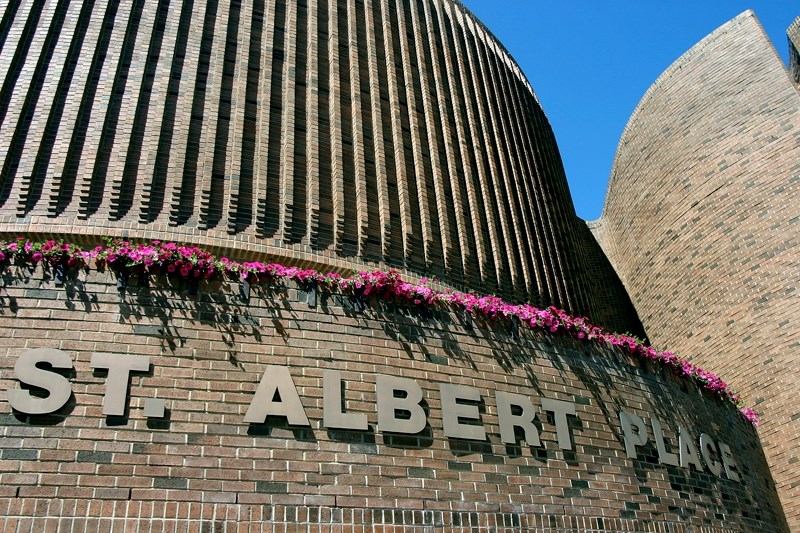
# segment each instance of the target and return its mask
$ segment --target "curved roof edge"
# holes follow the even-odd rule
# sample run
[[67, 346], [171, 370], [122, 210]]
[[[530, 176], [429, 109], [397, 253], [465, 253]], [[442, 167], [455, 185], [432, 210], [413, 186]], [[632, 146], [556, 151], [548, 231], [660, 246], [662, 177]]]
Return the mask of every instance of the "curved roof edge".
[[783, 61], [768, 36], [753, 10], [749, 9], [724, 24], [709, 34], [676, 59], [653, 83], [644, 94], [637, 104], [626, 124], [620, 137], [612, 164], [602, 210], [601, 215], [596, 221], [601, 221], [606, 214], [606, 210], [616, 181], [616, 171], [621, 152], [625, 149], [626, 142], [637, 121], [639, 113], [642, 108], [662, 86], [665, 80], [671, 77], [693, 58], [726, 34], [731, 27], [737, 24], [751, 23], [753, 26], [752, 30], [760, 32], [763, 39], [770, 43], [775, 56], [783, 63]]
[[789, 70], [793, 81], [800, 87], [800, 17], [797, 17], [789, 27], [787, 31], [787, 35], [789, 43]]
[[531, 93], [536, 103], [542, 110], [546, 117], [547, 115], [529, 80], [524, 72], [508, 49], [504, 46], [499, 38], [460, 0], [449, 0], [451, 4], [457, 7], [466, 16], [488, 37], [496, 48], [496, 51], [504, 57], [512, 71], [517, 75]]

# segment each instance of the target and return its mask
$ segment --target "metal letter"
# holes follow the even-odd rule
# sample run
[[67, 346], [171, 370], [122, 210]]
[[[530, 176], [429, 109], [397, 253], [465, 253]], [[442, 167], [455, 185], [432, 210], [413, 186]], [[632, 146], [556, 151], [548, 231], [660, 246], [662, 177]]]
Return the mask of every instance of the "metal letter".
[[722, 465], [719, 461], [715, 461], [712, 454], [717, 452], [716, 444], [708, 434], [703, 433], [700, 437], [700, 450], [704, 460], [710, 471], [717, 476], [721, 476], [722, 469]]
[[[501, 442], [509, 444], [516, 444], [516, 438], [514, 428], [519, 427], [523, 429], [526, 443], [530, 446], [541, 446], [540, 437], [537, 429], [533, 422], [536, 416], [536, 412], [535, 407], [528, 397], [518, 394], [499, 391], [496, 394], [498, 417], [501, 434]], [[512, 411], [512, 406], [516, 406], [520, 408], [522, 412], [518, 415], [514, 415]]]
[[658, 453], [660, 463], [673, 466], [679, 466], [679, 460], [677, 455], [667, 451], [664, 437], [660, 422], [655, 417], [651, 419], [654, 437]]
[[567, 419], [567, 415], [576, 415], [576, 408], [574, 403], [552, 399], [542, 398], [542, 410], [553, 412], [557, 431], [558, 445], [560, 449], [571, 450], [572, 446]]
[[458, 400], [465, 400], [475, 402], [479, 402], [481, 398], [479, 389], [472, 387], [442, 383], [440, 389], [444, 435], [448, 437], [473, 440], [486, 440], [486, 435], [484, 425], [470, 425], [460, 423], [459, 419], [480, 420], [480, 413], [477, 405], [459, 403]]
[[268, 365], [264, 368], [264, 373], [249, 407], [243, 421], [250, 423], [264, 423], [268, 415], [285, 417], [290, 425], [310, 425], [288, 368], [281, 366]]
[[738, 468], [737, 464], [732, 454], [729, 446], [723, 442], [719, 442], [720, 453], [726, 476], [733, 481], [740, 482], [740, 475], [733, 469]]
[[636, 447], [645, 445], [648, 440], [646, 425], [643, 419], [636, 415], [622, 411], [620, 411], [619, 416], [623, 432], [625, 445], [626, 453], [629, 458], [636, 459], [637, 455]]
[[691, 435], [683, 427], [679, 427], [679, 439], [680, 461], [680, 467], [687, 468], [689, 464], [693, 465], [698, 472], [703, 472], [703, 466], [701, 462], [696, 448]]
[[14, 369], [16, 378], [21, 382], [27, 385], [42, 388], [48, 392], [48, 396], [44, 398], [34, 397], [28, 390], [20, 389], [10, 389], [7, 393], [7, 398], [13, 409], [31, 415], [52, 413], [63, 407], [69, 400], [72, 393], [71, 384], [66, 377], [37, 367], [37, 363], [49, 363], [53, 368], [68, 369], [73, 369], [71, 358], [64, 352], [58, 349], [40, 348], [26, 351], [19, 356]]
[[150, 360], [149, 356], [139, 356], [127, 354], [101, 353], [93, 353], [90, 362], [90, 368], [108, 369], [108, 373], [103, 403], [103, 414], [107, 416], [124, 416], [131, 371], [145, 372], [149, 370]]
[[[378, 427], [383, 432], [392, 432], [410, 434], [420, 433], [425, 427], [427, 422], [425, 413], [420, 404], [422, 400], [422, 390], [416, 382], [410, 379], [383, 375], [376, 375], [376, 384], [378, 420]], [[397, 418], [397, 411], [409, 413], [408, 418]], [[404, 393], [405, 397], [397, 397], [395, 392]]]
[[342, 390], [342, 383], [341, 372], [334, 370], [323, 370], [323, 426], [329, 428], [363, 430], [369, 429], [367, 417], [365, 413], [344, 413], [341, 394]]

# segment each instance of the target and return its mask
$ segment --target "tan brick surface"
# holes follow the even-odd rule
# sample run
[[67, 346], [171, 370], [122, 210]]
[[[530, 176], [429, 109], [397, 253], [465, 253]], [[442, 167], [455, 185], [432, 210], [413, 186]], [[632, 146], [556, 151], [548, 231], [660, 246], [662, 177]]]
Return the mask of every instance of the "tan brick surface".
[[[754, 429], [730, 405], [721, 403], [663, 373], [631, 364], [627, 357], [565, 339], [542, 337], [523, 329], [517, 338], [506, 324], [465, 326], [462, 317], [438, 310], [432, 318], [389, 302], [376, 303], [358, 314], [347, 297], [324, 297], [312, 308], [299, 288], [256, 288], [248, 307], [238, 302], [236, 284], [207, 284], [195, 298], [155, 277], [148, 288], [138, 287], [134, 276], [125, 295], [118, 294], [112, 273], [82, 273], [65, 288], [54, 289], [38, 268], [28, 281], [12, 281], [4, 289], [0, 327], [11, 336], [0, 352], [0, 506], [3, 530], [40, 531], [44, 521], [85, 526], [188, 527], [269, 530], [280, 527], [403, 528], [413, 531], [448, 527], [568, 531], [687, 531], [690, 526], [709, 531], [784, 531], [776, 494]], [[626, 458], [617, 413], [619, 409], [661, 419], [674, 446], [679, 423], [698, 437], [702, 431], [730, 445], [742, 471], [743, 483], [658, 463], [652, 437], [636, 461]], [[3, 395], [18, 385], [12, 370], [19, 354], [35, 346], [63, 349], [74, 360], [73, 399], [57, 414], [28, 417], [12, 411]], [[495, 397], [498, 390], [527, 394], [538, 407], [543, 397], [575, 402], [578, 416], [570, 421], [573, 451], [558, 449], [553, 417], [539, 415], [541, 447], [503, 445], [500, 441]], [[427, 428], [419, 435], [393, 436], [377, 429], [375, 374], [409, 377], [421, 385], [429, 416]], [[242, 418], [267, 364], [288, 366], [312, 426], [292, 428], [279, 418], [248, 426]], [[131, 376], [128, 413], [118, 420], [102, 416], [105, 377], [89, 369], [91, 353], [98, 350], [151, 356], [152, 371]], [[488, 434], [485, 441], [450, 440], [443, 435], [439, 386], [443, 382], [479, 388], [481, 420]], [[344, 400], [348, 411], [366, 413], [371, 428], [364, 432], [322, 428], [322, 369], [339, 369], [345, 381]], [[145, 419], [142, 410], [146, 397], [167, 399], [168, 419]], [[60, 319], [26, 315], [33, 308], [60, 313]]]
[[764, 417], [760, 432], [792, 528], [800, 531], [800, 411], [797, 407], [800, 334], [800, 260], [800, 96], [754, 15], [750, 11], [729, 22], [686, 53], [657, 80], [640, 103], [621, 138], [598, 236], [624, 283], [653, 344], [691, 357], [695, 362], [724, 376]]
[[0, 162], [0, 233], [105, 235], [180, 240], [262, 256], [279, 256], [296, 264], [348, 270], [365, 264], [399, 267], [416, 276], [436, 276], [447, 284], [565, 308], [579, 314], [595, 312], [582, 249], [573, 242], [580, 230], [550, 127], [525, 77], [507, 53], [475, 18], [454, 0], [340, 0], [186, 3], [102, 1], [93, 4], [55, 2], [11, 3], [7, 11], [8, 34], [0, 55]]

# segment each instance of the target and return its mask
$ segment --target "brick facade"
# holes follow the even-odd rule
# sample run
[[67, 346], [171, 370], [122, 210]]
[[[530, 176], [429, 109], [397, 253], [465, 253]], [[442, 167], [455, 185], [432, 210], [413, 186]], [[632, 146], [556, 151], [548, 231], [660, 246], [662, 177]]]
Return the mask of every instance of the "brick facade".
[[[797, 387], [797, 245], [800, 108], [796, 82], [798, 22], [789, 29], [791, 66], [788, 76], [752, 13], [741, 15], [686, 53], [647, 93], [622, 136], [602, 220], [586, 225], [575, 216], [553, 132], [525, 76], [500, 43], [456, 0], [242, 0], [197, 2], [16, 0], [4, 3], [0, 20], [0, 236], [60, 237], [90, 246], [106, 236], [186, 242], [232, 256], [338, 271], [392, 266], [411, 279], [436, 276], [438, 285], [568, 309], [612, 330], [632, 332], [721, 374], [753, 401], [765, 420], [760, 434], [793, 528], [800, 528]], [[45, 274], [12, 268], [0, 293], [0, 325], [6, 332], [0, 394], [17, 385], [10, 371], [20, 354], [34, 347], [60, 348], [74, 361], [73, 398], [57, 415], [25, 418], [1, 401], [0, 510], [4, 529], [80, 526], [145, 525], [233, 529], [236, 523], [358, 525], [557, 530], [782, 531], [787, 528], [756, 434], [735, 411], [610, 352], [595, 353], [563, 340], [527, 337], [447, 315], [423, 316], [407, 309], [378, 307], [359, 313], [347, 299], [332, 298], [309, 307], [296, 288], [261, 292], [249, 307], [232, 300], [230, 285], [204, 287], [199, 298], [161, 280], [119, 296], [107, 274], [85, 274], [59, 288]], [[429, 423], [422, 435], [399, 439], [377, 431], [333, 433], [320, 425], [322, 370], [341, 369], [353, 386], [344, 393], [349, 407], [375, 421], [376, 375], [413, 377], [423, 386]], [[626, 457], [616, 411], [623, 406], [642, 416], [654, 415], [669, 425], [666, 438], [674, 443], [678, 423], [696, 434], [705, 431], [734, 447], [746, 478], [742, 484], [659, 464], [652, 443], [636, 461]], [[574, 452], [556, 447], [552, 418], [541, 420], [543, 447], [504, 446], [498, 439], [497, 389], [533, 397], [577, 398]], [[289, 367], [312, 423], [310, 429], [244, 424], [242, 418], [266, 364]], [[152, 371], [132, 376], [131, 409], [122, 419], [100, 417], [104, 378], [89, 368], [92, 352], [151, 356]], [[453, 441], [442, 434], [439, 383], [478, 386], [487, 441]], [[168, 420], [145, 420], [144, 413], [151, 393], [168, 402]]]
[[752, 12], [747, 12], [720, 28], [686, 53], [657, 80], [639, 104], [622, 137], [614, 165], [598, 237], [626, 287], [652, 344], [691, 356], [696, 363], [719, 372], [764, 414], [760, 432], [792, 529], [800, 531], [800, 411], [797, 407], [800, 334], [800, 301], [795, 295], [800, 282], [800, 193], [800, 95]]
[[276, 256], [293, 263], [346, 271], [366, 264], [393, 266], [413, 275], [437, 277], [454, 286], [560, 307], [581, 314], [594, 312], [584, 259], [574, 246], [580, 232], [552, 130], [527, 80], [505, 50], [467, 10], [452, 0], [269, 0], [171, 4], [105, 0], [94, 2], [11, 2], [2, 17], [7, 37], [0, 53], [0, 231], [31, 234], [117, 236], [179, 240], [235, 252]]
[[[499, 531], [690, 531], [785, 531], [777, 497], [755, 430], [732, 408], [652, 368], [637, 367], [619, 353], [598, 350], [565, 338], [542, 337], [502, 324], [470, 323], [448, 312], [423, 313], [386, 302], [373, 302], [360, 313], [347, 297], [321, 295], [314, 306], [298, 287], [256, 288], [248, 305], [239, 302], [237, 284], [202, 284], [199, 296], [189, 296], [184, 288], [153, 277], [145, 288], [132, 279], [126, 293], [118, 293], [113, 273], [81, 273], [64, 287], [56, 287], [40, 267], [23, 280], [18, 270], [4, 289], [0, 327], [11, 333], [0, 352], [0, 443], [0, 530], [40, 531], [46, 528], [140, 527], [240, 531], [325, 524], [324, 531], [373, 529], [378, 523], [422, 532], [433, 527], [469, 531], [479, 526]], [[730, 445], [742, 478], [740, 483], [704, 471], [659, 465], [652, 433], [635, 460], [626, 458], [618, 410], [662, 421], [669, 446], [675, 451], [679, 424], [697, 439], [702, 432]], [[60, 412], [29, 417], [12, 411], [4, 395], [19, 387], [12, 370], [20, 354], [32, 348], [58, 348], [75, 362], [69, 377], [74, 395]], [[496, 398], [498, 391], [524, 394], [540, 411], [544, 399], [574, 402], [577, 416], [568, 418], [572, 451], [559, 448], [554, 416], [537, 414], [541, 446], [501, 443]], [[419, 435], [390, 434], [376, 427], [376, 375], [411, 378], [421, 386], [428, 423]], [[268, 418], [265, 424], [247, 424], [243, 419], [267, 364], [289, 368], [311, 426], [288, 426], [282, 417]], [[150, 356], [151, 370], [132, 374], [127, 412], [121, 418], [102, 415], [105, 375], [88, 367], [94, 351]], [[444, 437], [440, 384], [476, 386], [482, 399], [476, 404], [486, 440]], [[341, 371], [347, 412], [366, 414], [370, 426], [365, 432], [322, 428], [322, 370]], [[166, 399], [166, 418], [146, 418], [143, 406], [147, 398]]]

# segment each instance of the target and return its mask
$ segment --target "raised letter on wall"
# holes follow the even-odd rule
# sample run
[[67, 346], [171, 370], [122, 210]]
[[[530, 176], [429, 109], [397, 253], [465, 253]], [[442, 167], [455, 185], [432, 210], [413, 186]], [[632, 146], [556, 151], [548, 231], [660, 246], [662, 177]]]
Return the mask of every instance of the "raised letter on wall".
[[103, 400], [103, 414], [107, 416], [125, 416], [126, 403], [130, 379], [130, 372], [134, 371], [145, 372], [149, 370], [150, 360], [149, 356], [139, 356], [127, 354], [105, 353], [93, 353], [90, 363], [91, 368], [107, 369], [108, 373], [105, 394]]
[[[525, 437], [525, 442], [530, 446], [541, 446], [539, 433], [533, 422], [536, 416], [536, 410], [529, 398], [523, 395], [499, 391], [497, 391], [496, 396], [499, 424], [501, 433], [501, 442], [508, 444], [516, 444], [515, 426], [523, 429]], [[515, 405], [521, 412], [517, 416], [512, 412]]]
[[343, 408], [342, 393], [342, 383], [341, 372], [334, 370], [323, 370], [323, 426], [329, 428], [341, 429], [364, 430], [369, 429], [367, 416], [363, 413], [345, 413]]
[[480, 402], [480, 391], [476, 388], [467, 386], [448, 384], [440, 384], [440, 390], [442, 409], [443, 427], [445, 436], [453, 438], [473, 440], [485, 440], [486, 436], [484, 426], [466, 424], [462, 423], [460, 419], [472, 420], [480, 422], [480, 414], [478, 405], [459, 403], [459, 400], [474, 402]]
[[71, 385], [66, 377], [37, 367], [37, 363], [49, 363], [53, 368], [66, 369], [72, 369], [73, 365], [69, 356], [60, 349], [40, 348], [27, 351], [20, 355], [14, 369], [16, 378], [22, 383], [27, 385], [41, 388], [48, 392], [48, 396], [44, 398], [33, 396], [28, 390], [20, 389], [8, 389], [7, 398], [13, 409], [29, 415], [46, 414], [57, 411], [67, 403], [72, 393]]
[[[420, 404], [422, 400], [422, 391], [419, 385], [411, 379], [382, 375], [376, 375], [376, 382], [378, 421], [378, 427], [380, 431], [397, 433], [414, 434], [421, 432], [425, 427], [427, 422], [425, 413]], [[404, 414], [398, 417], [398, 412]]]

